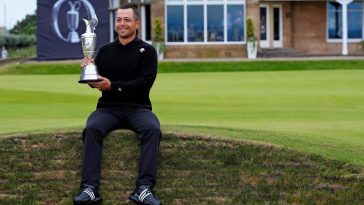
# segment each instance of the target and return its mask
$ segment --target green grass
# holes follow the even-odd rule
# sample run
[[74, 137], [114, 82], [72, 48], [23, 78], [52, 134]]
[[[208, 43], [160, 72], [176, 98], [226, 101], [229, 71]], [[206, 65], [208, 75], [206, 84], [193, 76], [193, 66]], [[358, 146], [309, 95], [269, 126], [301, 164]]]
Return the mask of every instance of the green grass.
[[95, 106], [97, 92], [86, 88], [85, 85], [78, 84], [75, 76], [61, 76], [1, 76], [4, 82], [0, 82], [0, 93], [5, 97], [0, 99], [1, 107], [0, 109], [2, 114], [0, 118], [3, 120], [0, 126], [1, 133], [36, 131], [70, 128], [77, 126], [81, 126], [81, 122], [86, 120], [87, 116]]
[[12, 48], [8, 50], [8, 57], [13, 58], [32, 58], [36, 57], [36, 47], [35, 45], [24, 48], [16, 49], [14, 49]]
[[[254, 61], [218, 62], [160, 62], [158, 70], [159, 73], [194, 72], [220, 72], [235, 71], [233, 72], [242, 71], [273, 71], [296, 70], [336, 70], [338, 69], [343, 70], [364, 69], [364, 60], [320, 60], [314, 61], [301, 60], [297, 61]], [[0, 74], [76, 74], [80, 73], [80, 63], [66, 63], [62, 62], [58, 63], [40, 63], [15, 64], [10, 65], [4, 68], [0, 69]]]
[[[249, 140], [275, 144], [356, 164], [364, 165], [364, 129], [364, 82], [362, 78], [364, 70], [317, 70], [312, 71], [289, 71], [279, 72], [275, 71], [257, 72], [212, 72], [190, 73], [163, 73], [159, 75], [151, 94], [154, 111], [160, 119], [163, 130], [169, 130]], [[89, 113], [93, 111], [98, 97], [98, 92], [78, 83], [79, 74], [75, 75], [0, 75], [0, 106], [0, 131], [3, 136], [18, 132], [26, 133], [59, 130], [79, 129], [83, 127]]]
[[[360, 205], [364, 199], [364, 168], [345, 163], [277, 147], [236, 141], [202, 137], [194, 135], [182, 136], [170, 133], [165, 133], [161, 146], [160, 159], [158, 167], [158, 181], [154, 191], [164, 204], [172, 205], [187, 204], [211, 205], [218, 204], [230, 205], [245, 204], [325, 204], [329, 205], [340, 204]], [[38, 204], [72, 204], [72, 198], [78, 191], [80, 176], [81, 153], [82, 145], [79, 132], [26, 135], [0, 139], [0, 203], [6, 205], [15, 204], [19, 205]], [[105, 200], [103, 204], [133, 204], [126, 199], [133, 189], [137, 171], [139, 150], [137, 138], [131, 132], [114, 132], [105, 139], [102, 165], [101, 184], [101, 193]]]
[[[219, 62], [182, 63], [168, 62], [161, 63], [158, 77], [151, 93], [154, 111], [160, 119], [164, 136], [161, 147], [158, 182], [155, 191], [164, 204], [316, 204], [361, 204], [364, 200], [364, 80], [364, 61], [355, 60], [351, 61], [321, 61]], [[80, 176], [80, 163], [82, 151], [81, 132], [88, 116], [95, 108], [99, 92], [77, 82], [79, 78], [79, 65], [74, 63], [64, 64], [42, 63], [12, 65], [0, 68], [0, 128], [0, 204], [71, 204], [72, 196], [77, 193]], [[126, 198], [132, 190], [137, 172], [138, 142], [130, 132], [114, 132], [105, 140], [101, 192], [106, 200], [104, 204], [130, 204]]]

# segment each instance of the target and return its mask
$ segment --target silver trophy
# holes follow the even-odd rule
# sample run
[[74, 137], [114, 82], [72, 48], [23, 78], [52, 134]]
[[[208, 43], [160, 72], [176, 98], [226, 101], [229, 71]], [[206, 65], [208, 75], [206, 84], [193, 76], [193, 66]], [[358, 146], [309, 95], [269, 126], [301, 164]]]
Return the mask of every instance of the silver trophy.
[[[96, 16], [95, 16], [90, 20], [83, 19], [86, 25], [86, 32], [83, 34], [81, 36], [82, 47], [84, 56], [89, 59], [92, 59], [94, 55], [96, 52], [96, 34], [94, 33], [98, 20]], [[82, 68], [81, 74], [80, 78], [79, 83], [84, 83], [101, 81], [98, 78], [98, 73], [96, 65], [92, 63], [90, 63]]]

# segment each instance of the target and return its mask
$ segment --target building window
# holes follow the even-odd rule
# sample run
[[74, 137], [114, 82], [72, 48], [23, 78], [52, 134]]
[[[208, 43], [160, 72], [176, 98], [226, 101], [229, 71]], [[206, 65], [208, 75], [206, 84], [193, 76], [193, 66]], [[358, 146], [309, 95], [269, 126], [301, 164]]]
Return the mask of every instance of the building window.
[[202, 5], [190, 5], [188, 6], [187, 7], [187, 37], [188, 42], [204, 42], [204, 9]]
[[[348, 28], [348, 39], [362, 39], [363, 29], [363, 1], [354, 1], [348, 5], [348, 16], [347, 20]], [[328, 2], [328, 39], [342, 39], [342, 8], [341, 4], [334, 2]]]
[[167, 15], [167, 20], [168, 18], [167, 25], [167, 32], [168, 30], [167, 38], [169, 42], [183, 42], [184, 40], [184, 10], [183, 6], [177, 5], [173, 5], [175, 6], [168, 6]]
[[244, 29], [245, 25], [244, 16], [244, 10], [242, 6], [238, 5], [228, 5], [227, 8], [227, 29], [228, 41], [244, 41]]
[[245, 0], [166, 0], [166, 16], [167, 25], [166, 34], [168, 43], [224, 43], [229, 42], [234, 43], [238, 42], [240, 43], [245, 41]]
[[208, 40], [209, 42], [224, 41], [224, 9], [222, 5], [208, 5], [207, 8], [207, 26]]

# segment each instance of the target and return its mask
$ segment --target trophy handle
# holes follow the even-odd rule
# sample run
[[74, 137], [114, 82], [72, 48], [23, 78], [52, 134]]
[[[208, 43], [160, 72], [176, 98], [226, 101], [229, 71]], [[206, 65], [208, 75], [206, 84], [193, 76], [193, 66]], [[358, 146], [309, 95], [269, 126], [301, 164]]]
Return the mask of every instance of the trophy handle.
[[93, 33], [96, 29], [96, 27], [98, 23], [98, 19], [96, 15], [94, 15], [90, 21], [90, 25]]

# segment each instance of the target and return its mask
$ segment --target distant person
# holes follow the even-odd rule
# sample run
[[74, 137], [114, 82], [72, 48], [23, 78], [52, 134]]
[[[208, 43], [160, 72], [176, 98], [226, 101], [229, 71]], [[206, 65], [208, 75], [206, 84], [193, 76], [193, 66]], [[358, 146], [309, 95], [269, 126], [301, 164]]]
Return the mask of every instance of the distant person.
[[2, 46], [1, 54], [1, 58], [3, 59], [7, 59], [8, 57], [8, 52], [4, 46]]
[[[130, 200], [138, 204], [153, 205], [159, 205], [162, 203], [152, 194], [152, 189], [156, 182], [157, 172], [157, 161], [160, 143], [162, 136], [159, 120], [153, 112], [149, 95], [150, 90], [156, 78], [158, 64], [156, 50], [152, 46], [137, 38], [136, 33], [140, 26], [140, 21], [139, 14], [136, 7], [131, 4], [125, 4], [118, 9], [114, 27], [119, 37], [114, 42], [107, 44], [100, 48], [94, 61], [98, 68], [101, 82], [89, 82], [88, 85], [103, 92], [98, 102], [96, 110], [88, 118], [85, 129], [83, 131], [83, 145], [82, 178], [80, 186], [80, 192], [73, 200], [75, 205], [82, 204], [97, 204], [102, 200], [101, 196], [98, 192], [100, 184], [100, 177], [103, 141], [106, 135], [115, 129], [126, 128], [134, 131], [137, 135], [140, 142], [140, 156], [138, 177], [136, 181], [136, 187], [129, 197]], [[92, 60], [84, 58], [81, 65], [82, 67], [90, 63]]]

